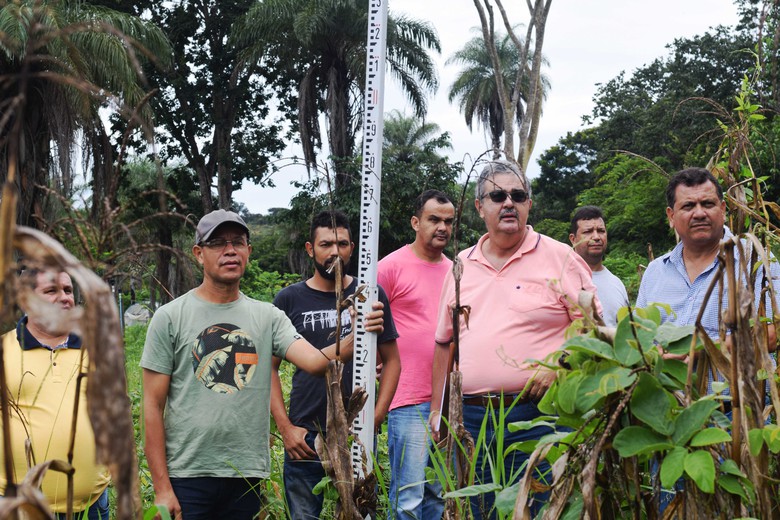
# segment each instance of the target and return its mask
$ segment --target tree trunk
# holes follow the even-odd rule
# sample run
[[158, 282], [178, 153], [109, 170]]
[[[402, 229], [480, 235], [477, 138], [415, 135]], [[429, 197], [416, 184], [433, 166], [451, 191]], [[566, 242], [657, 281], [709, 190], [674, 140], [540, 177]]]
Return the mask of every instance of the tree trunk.
[[335, 191], [350, 184], [352, 180], [346, 167], [347, 160], [353, 152], [353, 141], [350, 130], [352, 122], [350, 116], [349, 97], [349, 80], [343, 67], [338, 68], [334, 66], [330, 72], [328, 84], [328, 92], [326, 100], [328, 123], [328, 137], [335, 174]]
[[[503, 66], [500, 62], [495, 42], [495, 36], [493, 6], [490, 0], [473, 0], [479, 15], [485, 44], [491, 59], [498, 95], [502, 105], [504, 132], [504, 142], [503, 151], [507, 159], [513, 159], [525, 171], [534, 147], [538, 133], [538, 127], [541, 116], [542, 98], [541, 68], [543, 59], [542, 51], [545, 27], [552, 0], [534, 0], [534, 4], [528, 3], [531, 21], [528, 25], [526, 37], [524, 42], [518, 38], [511, 23], [501, 0], [495, 0], [495, 4], [499, 11], [508, 34], [519, 51], [521, 67], [519, 69], [512, 92], [507, 92], [503, 82]], [[522, 92], [521, 86], [528, 72], [526, 66], [532, 41], [534, 41], [533, 60], [528, 83], [530, 84], [527, 106], [520, 121], [518, 150], [515, 154], [514, 142], [515, 134], [514, 125], [520, 105]]]

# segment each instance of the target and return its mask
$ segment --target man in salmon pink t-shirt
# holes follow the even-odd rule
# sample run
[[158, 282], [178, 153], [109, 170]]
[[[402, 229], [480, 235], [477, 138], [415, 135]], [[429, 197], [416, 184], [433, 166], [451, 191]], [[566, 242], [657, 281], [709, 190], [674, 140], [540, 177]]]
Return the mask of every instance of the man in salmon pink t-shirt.
[[435, 190], [427, 190], [416, 199], [411, 224], [416, 234], [414, 242], [399, 249], [382, 259], [378, 265], [378, 284], [385, 289], [399, 335], [397, 342], [402, 367], [399, 382], [388, 415], [388, 446], [391, 469], [390, 490], [390, 505], [396, 519], [441, 519], [444, 505], [439, 482], [426, 480], [425, 468], [428, 464], [430, 436], [426, 426], [431, 404], [431, 381], [436, 319], [443, 280], [451, 269], [452, 261], [442, 254], [450, 239], [455, 212], [454, 206], [445, 193]]

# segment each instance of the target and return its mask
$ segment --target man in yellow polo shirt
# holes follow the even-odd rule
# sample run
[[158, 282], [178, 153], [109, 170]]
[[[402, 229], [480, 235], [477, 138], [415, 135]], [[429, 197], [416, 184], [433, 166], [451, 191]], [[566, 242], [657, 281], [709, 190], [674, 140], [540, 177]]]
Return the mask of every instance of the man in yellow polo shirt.
[[[10, 401], [11, 439], [14, 473], [13, 482], [20, 482], [29, 469], [25, 445], [30, 444], [30, 464], [34, 465], [55, 459], [67, 461], [76, 395], [76, 383], [79, 372], [86, 373], [88, 364], [86, 356], [81, 360], [81, 339], [74, 334], [62, 333], [50, 330], [43, 321], [32, 315], [22, 317], [15, 329], [2, 336], [8, 391]], [[86, 387], [89, 381], [85, 380], [81, 384], [73, 455], [74, 479], [74, 499], [73, 508], [77, 518], [82, 518], [85, 510], [89, 520], [108, 520], [108, 494], [109, 474], [106, 468], [95, 464], [95, 440], [87, 412]], [[71, 309], [75, 305], [72, 281], [66, 272], [27, 270], [22, 275], [22, 282], [34, 284], [34, 294], [52, 305], [52, 312]], [[64, 473], [48, 471], [43, 481], [42, 489], [58, 519], [64, 519], [67, 508], [67, 479]], [[8, 481], [2, 455], [0, 451], [0, 494], [5, 494]]]

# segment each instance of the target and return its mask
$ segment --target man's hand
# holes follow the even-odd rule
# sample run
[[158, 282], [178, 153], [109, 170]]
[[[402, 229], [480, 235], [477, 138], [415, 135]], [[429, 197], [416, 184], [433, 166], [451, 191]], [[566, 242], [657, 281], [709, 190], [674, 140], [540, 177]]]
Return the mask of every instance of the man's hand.
[[[170, 514], [170, 518], [174, 520], [182, 518], [181, 508], [178, 500], [171, 487], [167, 491], [155, 492], [155, 504], [165, 506]], [[155, 517], [156, 520], [160, 520], [162, 516], [158, 513]]]
[[310, 448], [305, 440], [308, 430], [291, 424], [280, 431], [285, 449], [289, 457], [294, 460], [310, 460], [316, 457], [316, 452]]
[[556, 378], [556, 372], [545, 368], [540, 367], [527, 383], [524, 389], [525, 394], [531, 402], [536, 402], [540, 401], [553, 382]]
[[377, 300], [372, 306], [373, 310], [364, 317], [364, 324], [366, 332], [373, 332], [380, 335], [384, 329], [383, 324], [384, 320], [383, 317], [384, 313], [383, 309], [384, 305], [381, 301]]
[[428, 425], [434, 442], [437, 443], [440, 441], [440, 430], [439, 432], [440, 425], [441, 415], [439, 410], [432, 410], [429, 416], [428, 421]]

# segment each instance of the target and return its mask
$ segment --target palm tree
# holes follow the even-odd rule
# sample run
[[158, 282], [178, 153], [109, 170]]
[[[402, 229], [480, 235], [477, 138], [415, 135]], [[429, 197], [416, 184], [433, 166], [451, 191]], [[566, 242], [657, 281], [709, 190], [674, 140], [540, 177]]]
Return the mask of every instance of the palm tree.
[[[307, 167], [316, 166], [316, 152], [322, 142], [319, 126], [320, 114], [326, 117], [328, 145], [334, 162], [337, 188], [350, 182], [343, 160], [354, 154], [356, 135], [360, 129], [365, 78], [365, 55], [368, 15], [368, 0], [264, 0], [255, 4], [234, 30], [235, 44], [246, 48], [247, 63], [257, 63], [270, 51], [289, 67], [290, 77], [296, 78], [298, 126]], [[388, 18], [387, 61], [389, 74], [398, 80], [419, 117], [426, 113], [425, 91], [433, 91], [438, 84], [434, 65], [428, 51], [440, 52], [440, 44], [434, 29], [430, 24], [401, 16]]]
[[[495, 159], [501, 154], [501, 137], [504, 132], [504, 114], [489, 53], [485, 46], [484, 38], [480, 36], [468, 41], [462, 49], [458, 51], [446, 61], [446, 65], [456, 64], [464, 66], [449, 90], [449, 102], [459, 99], [459, 110], [463, 113], [468, 129], [472, 130], [475, 119], [490, 136]], [[511, 94], [514, 90], [515, 79], [520, 65], [520, 52], [508, 35], [500, 36], [496, 34], [496, 49], [500, 62], [505, 65], [503, 69], [503, 79], [506, 91]], [[520, 124], [524, 116], [524, 105], [527, 104], [528, 73], [522, 85], [523, 90], [518, 100], [515, 115], [516, 122]], [[545, 99], [550, 86], [549, 79], [542, 75], [542, 88]]]
[[[36, 218], [44, 218], [43, 202], [45, 197], [39, 186], [54, 186], [67, 198], [72, 194], [71, 152], [77, 131], [83, 130], [87, 136], [106, 136], [98, 110], [108, 104], [125, 107], [129, 114], [144, 98], [139, 66], [145, 52], [164, 63], [170, 52], [167, 40], [160, 30], [138, 18], [78, 0], [21, 0], [0, 3], [0, 180], [6, 180], [7, 172], [19, 170], [15, 179], [20, 191], [19, 223], [33, 226]], [[140, 112], [140, 116], [149, 121], [149, 109]], [[95, 185], [108, 180], [95, 177]]]
[[396, 109], [385, 115], [384, 126], [384, 156], [400, 162], [412, 163], [422, 155], [436, 159], [442, 159], [437, 150], [443, 148], [451, 148], [449, 141], [442, 141], [441, 136], [436, 135], [441, 131], [436, 123], [424, 122], [421, 118], [407, 116]]

